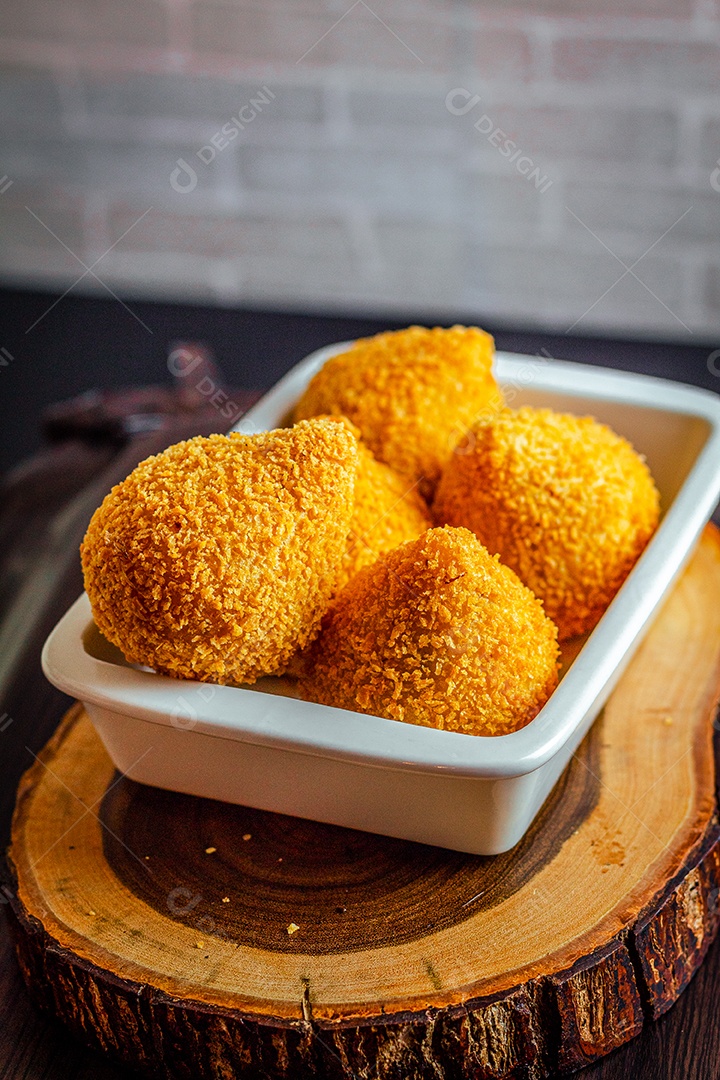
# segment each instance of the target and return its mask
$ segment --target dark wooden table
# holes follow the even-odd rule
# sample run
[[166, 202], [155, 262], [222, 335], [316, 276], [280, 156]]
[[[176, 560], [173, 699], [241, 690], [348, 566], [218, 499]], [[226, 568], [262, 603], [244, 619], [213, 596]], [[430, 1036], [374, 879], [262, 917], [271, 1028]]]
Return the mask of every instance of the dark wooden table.
[[[82, 589], [76, 543], [96, 500], [141, 457], [196, 430], [222, 430], [222, 419], [201, 409], [127, 442], [86, 436], [57, 446], [50, 456], [11, 478], [0, 503], [0, 642], [6, 642], [0, 661], [0, 842], [6, 846], [17, 780], [50, 736], [71, 702], [42, 678], [39, 655], [46, 634]], [[220, 312], [146, 304], [135, 308], [165, 343], [183, 334], [206, 340], [220, 357], [231, 381], [238, 385], [261, 386], [263, 370], [275, 377], [313, 347], [414, 320], [361, 320], [245, 312]], [[720, 1069], [720, 942], [715, 943], [695, 980], [671, 1012], [657, 1023], [649, 1023], [637, 1040], [584, 1072], [589, 1080], [678, 1080], [719, 1080]], [[16, 963], [8, 932], [6, 884], [0, 887], [0, 1080], [120, 1080], [135, 1074], [76, 1043], [55, 1021], [39, 1015], [28, 1000]], [[707, 361], [713, 348], [614, 342], [496, 330], [499, 346], [536, 355], [549, 355], [657, 374], [720, 390], [720, 382]], [[57, 307], [52, 356], [35, 344], [38, 358], [32, 371], [15, 372], [11, 401], [5, 395], [2, 405], [16, 423], [36, 428], [45, 390], [37, 381], [38, 372], [72, 350], [70, 331], [59, 316], [64, 304]], [[67, 320], [97, 321], [95, 355], [113, 356], [118, 315], [110, 321], [101, 301], [86, 300], [66, 312]], [[51, 299], [29, 294], [0, 295], [0, 301], [12, 302], [8, 350], [13, 354], [13, 343]], [[116, 364], [98, 365], [97, 361], [84, 372], [80, 361], [55, 398], [84, 386], [118, 386]], [[162, 357], [154, 365], [145, 357], [150, 382], [165, 369]], [[13, 446], [4, 446], [5, 462], [16, 460]], [[223, 350], [231, 339], [238, 366]], [[273, 364], [263, 366], [263, 351], [272, 353]], [[33, 435], [24, 448], [31, 450], [40, 437]]]

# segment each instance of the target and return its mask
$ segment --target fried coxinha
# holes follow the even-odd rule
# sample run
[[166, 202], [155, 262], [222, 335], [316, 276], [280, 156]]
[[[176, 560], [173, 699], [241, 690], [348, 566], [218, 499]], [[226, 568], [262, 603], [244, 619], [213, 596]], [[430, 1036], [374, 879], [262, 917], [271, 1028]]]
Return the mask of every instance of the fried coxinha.
[[557, 631], [533, 593], [496, 557], [492, 557], [468, 529], [436, 528], [386, 554], [356, 576], [336, 598], [323, 621], [321, 633], [310, 649], [306, 676], [299, 682], [305, 698], [346, 709], [472, 735], [502, 735], [528, 724], [544, 704], [559, 681]]
[[283, 671], [293, 654], [313, 639], [333, 593], [381, 553], [429, 528], [429, 511], [413, 485], [373, 458], [347, 421], [329, 418], [299, 422], [295, 427], [254, 436], [218, 435], [184, 441], [145, 461], [111, 491], [93, 517], [81, 550], [86, 585], [96, 623], [107, 638], [120, 647], [127, 659], [175, 676], [220, 682], [248, 682]]
[[461, 449], [453, 455], [443, 474], [433, 505], [436, 522], [470, 528], [492, 553], [496, 553], [544, 603], [546, 613], [558, 624], [561, 641], [593, 629], [654, 533], [659, 517], [659, 496], [647, 465], [628, 441], [594, 419], [527, 407], [514, 411], [507, 409], [491, 420], [474, 426]]
[[429, 328], [414, 326], [398, 331], [392, 331], [356, 341], [350, 349], [329, 359], [313, 378], [294, 409], [295, 420], [323, 414], [345, 415], [356, 425], [363, 440], [375, 456], [412, 481], [418, 481], [422, 495], [429, 498], [456, 444], [463, 440], [469, 427], [481, 417], [493, 415], [503, 402], [493, 375], [494, 342], [492, 336], [476, 327]]
[[358, 456], [357, 439], [345, 425], [331, 420], [313, 420], [266, 434], [199, 437], [175, 445], [142, 463], [108, 495], [92, 519], [81, 548], [85, 585], [99, 629], [129, 660], [177, 677], [226, 683], [252, 682], [262, 675], [282, 671], [294, 652], [313, 638], [335, 587], [353, 510]]

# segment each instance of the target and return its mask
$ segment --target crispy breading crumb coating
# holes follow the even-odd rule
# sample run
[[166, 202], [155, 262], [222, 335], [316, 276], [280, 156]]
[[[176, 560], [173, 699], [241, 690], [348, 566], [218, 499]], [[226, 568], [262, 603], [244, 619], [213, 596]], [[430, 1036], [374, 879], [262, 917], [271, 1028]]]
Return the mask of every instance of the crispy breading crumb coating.
[[331, 358], [312, 379], [293, 414], [298, 419], [326, 413], [346, 415], [359, 429], [363, 440], [376, 457], [401, 474], [420, 481], [422, 494], [429, 498], [453, 449], [479, 416], [497, 411], [502, 401], [491, 370], [495, 343], [490, 335], [476, 327], [428, 328], [413, 326], [403, 330], [388, 332], [357, 341], [349, 351]]
[[535, 596], [466, 529], [436, 528], [380, 557], [374, 564], [360, 572], [337, 597], [323, 620], [322, 632], [311, 647], [308, 674], [299, 684], [302, 696], [321, 703], [407, 722], [478, 735], [502, 735], [526, 725], [537, 713], [557, 685], [557, 631]]
[[659, 496], [647, 466], [628, 441], [594, 419], [527, 407], [515, 411], [507, 410], [490, 423], [476, 426], [462, 453], [454, 454], [442, 477], [433, 506], [436, 522], [468, 527], [542, 599], [548, 615], [558, 624], [561, 641], [594, 628], [656, 529], [659, 517]]
[[99, 630], [131, 660], [172, 676], [224, 683], [252, 682], [263, 675], [282, 671], [293, 652], [315, 636], [340, 572], [351, 517], [358, 458], [357, 440], [344, 424], [328, 419], [302, 422], [293, 428], [250, 436], [237, 434], [199, 437], [175, 445], [141, 463], [122, 483], [114, 487], [92, 518], [81, 548], [86, 588]]
[[[340, 591], [359, 570], [375, 561], [379, 555], [417, 537], [431, 527], [430, 509], [418, 491], [418, 482], [403, 477], [385, 463], [378, 461], [367, 447], [360, 440], [358, 446], [359, 458], [354, 497], [354, 503], [347, 543], [340, 576], [336, 585], [336, 592]], [[341, 418], [358, 437], [360, 431], [345, 418]]]

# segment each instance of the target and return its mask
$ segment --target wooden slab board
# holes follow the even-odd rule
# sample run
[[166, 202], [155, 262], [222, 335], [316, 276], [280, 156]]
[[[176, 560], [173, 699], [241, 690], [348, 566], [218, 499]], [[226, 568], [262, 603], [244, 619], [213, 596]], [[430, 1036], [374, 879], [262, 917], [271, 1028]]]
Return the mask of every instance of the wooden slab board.
[[148, 788], [117, 775], [83, 709], [76, 705], [20, 784], [9, 859], [15, 878], [16, 951], [35, 1002], [61, 1018], [77, 1035], [139, 1069], [174, 1078], [336, 1077], [369, 1079], [538, 1077], [575, 1070], [628, 1041], [676, 1000], [697, 969], [719, 925], [720, 851], [712, 724], [720, 690], [720, 539], [709, 526], [697, 551], [594, 727], [523, 841], [505, 856], [477, 857]]

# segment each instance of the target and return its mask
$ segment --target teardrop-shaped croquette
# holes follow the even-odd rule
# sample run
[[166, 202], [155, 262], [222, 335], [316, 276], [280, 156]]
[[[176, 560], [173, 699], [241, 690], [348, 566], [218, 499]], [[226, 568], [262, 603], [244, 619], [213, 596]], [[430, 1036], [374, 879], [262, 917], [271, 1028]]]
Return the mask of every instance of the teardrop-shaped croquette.
[[300, 691], [306, 699], [355, 711], [475, 735], [501, 735], [526, 725], [539, 711], [558, 683], [556, 628], [546, 616], [538, 599], [466, 529], [435, 528], [385, 555], [357, 575], [336, 598], [323, 621], [322, 631], [311, 648], [306, 676], [300, 682]]
[[659, 497], [647, 465], [626, 440], [592, 418], [526, 407], [516, 411], [506, 410], [489, 423], [477, 426], [446, 467], [433, 506], [436, 522], [469, 528], [542, 599], [547, 613], [558, 625], [561, 641], [593, 628], [622, 584], [656, 528], [659, 516]]
[[85, 585], [99, 630], [130, 660], [178, 677], [223, 683], [253, 682], [262, 675], [281, 672], [298, 646], [306, 645], [316, 633], [340, 572], [351, 515], [358, 458], [357, 441], [346, 426], [333, 420], [311, 420], [287, 429], [249, 436], [237, 434], [200, 437], [180, 443], [143, 462], [109, 494], [92, 518], [81, 548]]
[[491, 370], [495, 345], [489, 333], [475, 327], [429, 328], [413, 326], [403, 330], [383, 333], [357, 341], [349, 351], [330, 358], [311, 381], [294, 410], [296, 420], [326, 413], [347, 416], [359, 429], [361, 437], [375, 456], [401, 474], [420, 482], [421, 493], [429, 498], [453, 449], [480, 415], [497, 411], [502, 400]]

